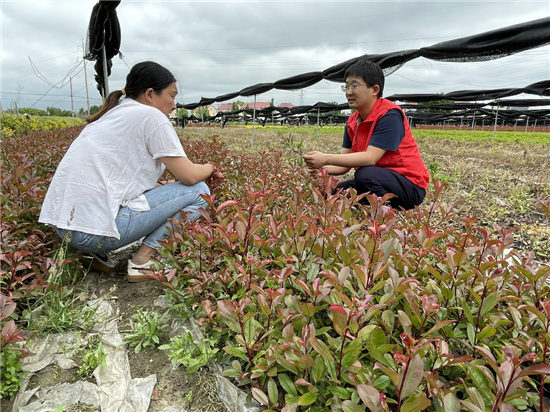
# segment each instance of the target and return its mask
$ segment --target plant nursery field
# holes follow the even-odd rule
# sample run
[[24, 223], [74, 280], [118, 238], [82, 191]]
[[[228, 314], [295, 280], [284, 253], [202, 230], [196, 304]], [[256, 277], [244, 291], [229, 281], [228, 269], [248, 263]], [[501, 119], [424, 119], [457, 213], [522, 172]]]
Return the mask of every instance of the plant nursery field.
[[[0, 310], [2, 315], [2, 410], [107, 411], [105, 396], [117, 380], [137, 392], [124, 392], [119, 401], [133, 411], [240, 411], [246, 402], [250, 410], [291, 411], [509, 411], [548, 410], [550, 395], [550, 170], [547, 132], [501, 132], [412, 129], [432, 178], [426, 201], [413, 211], [394, 211], [370, 195], [362, 205], [356, 196], [324, 196], [335, 178], [310, 176], [300, 156], [311, 150], [334, 152], [341, 148], [342, 127], [194, 127], [177, 128], [188, 157], [197, 162], [213, 162], [224, 171], [226, 179], [213, 185], [201, 220], [172, 222], [173, 236], [164, 243], [155, 280], [131, 285], [124, 280], [124, 265], [117, 274], [96, 273], [37, 219], [48, 182], [62, 156], [82, 126], [49, 131], [34, 131], [2, 140], [2, 253]], [[241, 398], [228, 396], [224, 384], [241, 391]], [[118, 407], [116, 395], [110, 395], [109, 409]], [[65, 399], [60, 393], [84, 394], [93, 394]], [[43, 347], [58, 348], [45, 356]], [[119, 359], [123, 368], [110, 369]]]

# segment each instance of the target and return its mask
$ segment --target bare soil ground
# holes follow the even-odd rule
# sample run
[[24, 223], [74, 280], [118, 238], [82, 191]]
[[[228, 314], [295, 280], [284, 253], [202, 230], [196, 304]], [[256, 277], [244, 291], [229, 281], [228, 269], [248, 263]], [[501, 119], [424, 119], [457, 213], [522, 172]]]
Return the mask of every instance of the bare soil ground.
[[[156, 375], [157, 383], [152, 394], [148, 412], [159, 412], [169, 406], [174, 407], [179, 411], [194, 412], [224, 412], [228, 410], [217, 394], [215, 377], [206, 367], [194, 374], [187, 374], [182, 368], [174, 369], [166, 351], [153, 349], [144, 349], [137, 353], [132, 348], [128, 348], [127, 353], [132, 378], [145, 378], [151, 375]], [[87, 291], [90, 297], [102, 297], [108, 299], [114, 307], [119, 316], [118, 329], [121, 334], [130, 332], [130, 318], [140, 308], [144, 310], [163, 312], [169, 309], [160, 308], [153, 302], [165, 294], [165, 287], [155, 280], [138, 283], [128, 283], [125, 279], [125, 267], [121, 266], [119, 273], [114, 274], [90, 272], [86, 275]], [[73, 359], [77, 367], [70, 369], [62, 369], [56, 365], [52, 364], [33, 375], [27, 389], [52, 387], [60, 383], [74, 383], [82, 379], [78, 372], [78, 368], [82, 363], [83, 350], [76, 353]], [[66, 410], [82, 412], [95, 411], [100, 409], [83, 404], [77, 404]], [[1, 411], [11, 411], [14, 403], [9, 400], [1, 400]], [[169, 339], [168, 335], [163, 335], [160, 344], [168, 343]], [[95, 380], [92, 375], [88, 380], [95, 384]]]

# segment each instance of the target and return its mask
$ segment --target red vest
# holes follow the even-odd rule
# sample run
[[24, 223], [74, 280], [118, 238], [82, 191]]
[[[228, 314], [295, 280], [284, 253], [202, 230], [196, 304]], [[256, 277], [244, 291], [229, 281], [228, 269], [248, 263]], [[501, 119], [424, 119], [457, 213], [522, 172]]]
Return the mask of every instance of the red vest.
[[384, 98], [379, 98], [375, 104], [367, 118], [357, 125], [357, 121], [359, 118], [359, 112], [355, 112], [349, 117], [347, 125], [347, 130], [352, 143], [352, 152], [361, 152], [366, 150], [368, 146], [378, 122], [390, 109], [398, 109], [402, 115], [405, 134], [401, 143], [396, 151], [386, 151], [376, 164], [376, 166], [392, 170], [407, 178], [416, 185], [424, 189], [427, 189], [430, 177], [429, 173], [423, 162], [415, 140], [410, 130], [408, 122], [405, 115], [399, 106]]

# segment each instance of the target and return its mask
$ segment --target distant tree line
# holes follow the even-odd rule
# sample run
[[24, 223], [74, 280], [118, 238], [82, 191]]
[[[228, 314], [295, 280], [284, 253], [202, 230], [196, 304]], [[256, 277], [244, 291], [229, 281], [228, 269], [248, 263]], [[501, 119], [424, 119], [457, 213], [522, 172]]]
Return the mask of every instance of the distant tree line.
[[[44, 110], [35, 108], [26, 107], [22, 107], [17, 109], [18, 114], [21, 115], [26, 114], [30, 116], [49, 116], [68, 117], [72, 117], [73, 113], [69, 110], [63, 110], [59, 108], [53, 107], [48, 107]], [[94, 106], [90, 106], [90, 115], [94, 114], [98, 111], [100, 107], [96, 105], [92, 105]], [[78, 112], [74, 115], [82, 116], [87, 115], [87, 110], [81, 107]], [[12, 113], [14, 110], [6, 110], [6, 113]]]

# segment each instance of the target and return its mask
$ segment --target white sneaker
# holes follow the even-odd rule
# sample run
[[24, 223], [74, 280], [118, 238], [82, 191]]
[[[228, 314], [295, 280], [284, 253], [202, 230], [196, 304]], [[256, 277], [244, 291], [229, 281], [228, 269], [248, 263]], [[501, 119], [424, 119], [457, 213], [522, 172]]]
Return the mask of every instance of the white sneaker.
[[155, 261], [151, 260], [143, 264], [138, 264], [133, 263], [130, 258], [128, 261], [127, 277], [127, 281], [132, 283], [145, 281], [153, 279], [148, 275], [155, 273], [154, 267]]
[[145, 263], [139, 265], [134, 263], [129, 258], [128, 262], [127, 275], [127, 281], [133, 283], [140, 282], [148, 280], [155, 280], [150, 275], [156, 274], [160, 272], [163, 273], [168, 269], [169, 270], [172, 268], [166, 264], [163, 269], [158, 270], [154, 268], [157, 261], [152, 259]]

